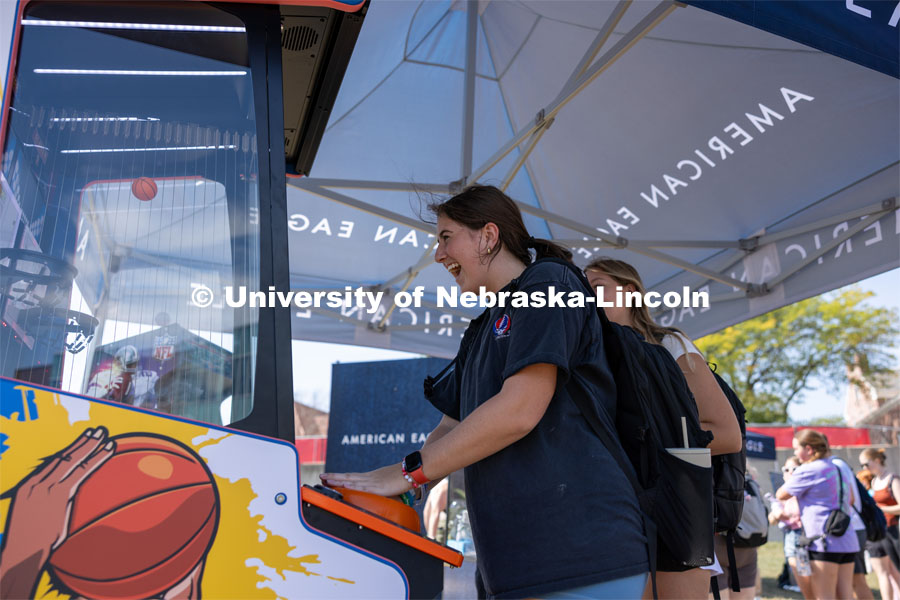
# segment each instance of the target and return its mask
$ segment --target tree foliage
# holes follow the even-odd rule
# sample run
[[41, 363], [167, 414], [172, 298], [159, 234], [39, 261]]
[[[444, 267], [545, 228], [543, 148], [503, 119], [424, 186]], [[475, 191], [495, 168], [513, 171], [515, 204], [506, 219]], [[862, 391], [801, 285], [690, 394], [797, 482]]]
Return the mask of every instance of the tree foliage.
[[869, 307], [864, 301], [874, 294], [853, 287], [840, 291], [811, 298], [754, 318], [698, 340], [697, 344], [709, 362], [717, 364], [717, 372], [727, 379], [746, 407], [748, 422], [787, 422], [789, 405], [801, 402], [813, 379], [824, 381], [836, 394], [842, 384], [847, 382], [846, 367], [859, 355], [864, 375], [871, 377], [890, 371], [896, 361], [890, 351], [898, 345], [897, 310]]

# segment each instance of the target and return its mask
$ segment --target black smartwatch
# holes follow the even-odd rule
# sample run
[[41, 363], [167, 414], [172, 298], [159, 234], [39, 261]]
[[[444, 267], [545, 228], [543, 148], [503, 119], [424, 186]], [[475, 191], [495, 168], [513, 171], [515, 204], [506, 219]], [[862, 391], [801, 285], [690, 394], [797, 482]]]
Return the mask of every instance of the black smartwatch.
[[404, 475], [408, 475], [416, 484], [423, 485], [428, 482], [428, 478], [424, 475], [421, 454], [419, 451], [414, 451], [408, 455], [403, 459], [402, 468]]

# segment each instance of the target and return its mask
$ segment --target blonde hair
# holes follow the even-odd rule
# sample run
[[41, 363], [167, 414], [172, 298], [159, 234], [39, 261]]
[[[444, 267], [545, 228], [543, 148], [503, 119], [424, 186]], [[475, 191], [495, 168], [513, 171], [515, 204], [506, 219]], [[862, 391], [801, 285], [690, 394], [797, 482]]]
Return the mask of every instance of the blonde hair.
[[805, 429], [796, 433], [794, 437], [802, 447], [809, 446], [813, 452], [814, 460], [823, 459], [830, 452], [828, 441], [826, 436], [818, 431], [810, 429]]
[[868, 448], [861, 453], [865, 458], [867, 462], [875, 460], [878, 460], [883, 467], [886, 463], [887, 457], [884, 449]]
[[867, 469], [863, 469], [856, 474], [857, 479], [863, 484], [866, 489], [870, 489], [872, 481], [874, 478], [874, 474]]
[[[631, 284], [642, 297], [646, 291], [640, 276], [635, 268], [626, 262], [608, 257], [601, 257], [590, 262], [583, 270], [586, 274], [591, 271], [599, 272], [607, 275], [623, 288]], [[639, 332], [648, 342], [661, 345], [663, 339], [666, 335], [675, 334], [687, 337], [679, 328], [661, 326], [653, 320], [647, 307], [643, 305], [629, 307], [633, 328]], [[676, 337], [688, 359], [689, 366], [693, 371], [693, 364], [688, 354], [688, 350], [681, 337]]]

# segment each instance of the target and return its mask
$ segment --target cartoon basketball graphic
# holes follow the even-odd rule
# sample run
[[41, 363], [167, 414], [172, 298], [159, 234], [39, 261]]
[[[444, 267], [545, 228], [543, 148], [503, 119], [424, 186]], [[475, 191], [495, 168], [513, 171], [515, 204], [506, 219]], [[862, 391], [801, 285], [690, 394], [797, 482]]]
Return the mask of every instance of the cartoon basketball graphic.
[[185, 579], [204, 558], [214, 539], [219, 517], [218, 490], [205, 462], [190, 448], [170, 438], [141, 434], [130, 434], [109, 438], [117, 443], [115, 453], [81, 484], [74, 498], [68, 528], [68, 537], [50, 556], [49, 565], [52, 575], [63, 585], [77, 594], [89, 598], [142, 598], [155, 597]]
[[158, 190], [157, 185], [153, 179], [146, 177], [140, 177], [132, 182], [132, 192], [135, 197], [142, 201], [151, 201], [156, 195]]

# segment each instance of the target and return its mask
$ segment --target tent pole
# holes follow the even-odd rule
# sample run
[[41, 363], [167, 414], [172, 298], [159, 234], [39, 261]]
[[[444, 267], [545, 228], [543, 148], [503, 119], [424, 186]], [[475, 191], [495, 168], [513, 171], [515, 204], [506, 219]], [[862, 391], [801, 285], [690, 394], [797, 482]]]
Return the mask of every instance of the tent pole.
[[466, 5], [467, 10], [466, 43], [463, 100], [463, 108], [461, 162], [461, 177], [465, 182], [472, 169], [472, 164], [474, 137], [475, 84], [476, 72], [477, 38], [478, 12], [478, 0], [467, 0]]
[[[836, 238], [832, 239], [825, 245], [799, 263], [772, 280], [760, 284], [754, 295], [761, 295], [771, 292], [772, 289], [816, 260], [875, 222], [893, 210], [893, 204], [890, 208], [881, 210], [877, 212], [870, 210], [866, 213], [867, 218], [861, 221]], [[739, 291], [730, 293], [721, 294], [710, 297], [710, 303], [726, 301], [747, 297], [747, 292]], [[837, 222], [848, 219], [847, 215], [843, 215], [840, 219], [831, 222]]]
[[[628, 247], [649, 248], [731, 248], [740, 249], [741, 245], [739, 241], [720, 240], [698, 240], [694, 241], [676, 240], [628, 240]], [[558, 244], [570, 247], [579, 248], [589, 248], [594, 246], [603, 247], [610, 245], [603, 240], [565, 239], [554, 239], [553, 241]], [[619, 244], [613, 244], [614, 247]]]
[[433, 262], [433, 257], [434, 243], [426, 252], [420, 260], [415, 264], [402, 272], [387, 280], [381, 283], [379, 286], [386, 289], [389, 288], [411, 274], [416, 274]]
[[342, 194], [313, 185], [308, 185], [301, 183], [293, 184], [299, 188], [311, 193], [385, 219], [404, 225], [413, 229], [433, 235], [433, 228], [429, 225], [417, 220], [373, 205]]
[[628, 247], [635, 253], [640, 254], [703, 276], [709, 279], [734, 287], [750, 290], [751, 286], [730, 277], [722, 275], [711, 270], [691, 263], [670, 255], [650, 249], [637, 247], [633, 249], [629, 247], [629, 240], [621, 237], [616, 238], [600, 233], [595, 229], [576, 221], [563, 217], [542, 209], [519, 202], [515, 202], [522, 212], [534, 215], [567, 228], [601, 240], [611, 246], [622, 248]]
[[824, 219], [771, 234], [764, 234], [756, 238], [758, 246], [777, 242], [781, 240], [817, 230], [844, 221], [867, 217], [877, 213], [887, 213], [897, 207], [897, 198], [891, 198], [884, 201], [866, 206], [859, 209]]
[[[563, 89], [569, 88], [577, 79], [583, 75], [602, 47], [607, 41], [633, 0], [621, 0], [613, 11], [576, 67], [563, 87]], [[501, 190], [506, 190], [519, 170], [530, 155], [537, 143], [552, 124], [554, 118], [544, 119], [541, 112], [536, 118], [539, 127], [533, 134], [504, 179], [500, 187]]]
[[297, 179], [288, 179], [288, 184], [301, 189], [309, 187], [319, 187], [349, 189], [420, 192], [449, 193], [450, 189], [449, 184], [437, 184], [402, 182], [321, 178], [307, 178]]
[[778, 285], [791, 276], [804, 268], [834, 248], [843, 243], [854, 235], [877, 221], [891, 210], [884, 210], [869, 216], [853, 226], [848, 228], [843, 234], [833, 239], [815, 252], [810, 254], [806, 258], [778, 276], [771, 281], [764, 284], [770, 289]]
[[[404, 283], [399, 291], [404, 292], [409, 288], [413, 280], [427, 263], [425, 261], [433, 254], [439, 240], [435, 239], [433, 243], [427, 248], [422, 258], [418, 261], [414, 267], [408, 269], [408, 274]], [[387, 321], [392, 313], [396, 309], [396, 304], [392, 302], [390, 307], [375, 327], [382, 332], [385, 329]]]
[[607, 20], [600, 30], [580, 62], [573, 71], [563, 88], [563, 90], [570, 88], [587, 70], [603, 46], [607, 41], [631, 4], [633, 0], [620, 0]]
[[[771, 234], [763, 234], [739, 239], [736, 246], [742, 250], [734, 254], [721, 265], [715, 268], [721, 272], [739, 262], [749, 253], [756, 251], [759, 247], [823, 228], [841, 222], [863, 217], [867, 217], [878, 212], [889, 212], [897, 206], [897, 199], [890, 199], [808, 224], [795, 227]], [[733, 300], [747, 296], [745, 291], [739, 291], [709, 297], [711, 303], [716, 302]], [[559, 243], [579, 247], [576, 240], [554, 240]], [[703, 286], [710, 281], [708, 279], [695, 284], [695, 287]], [[643, 240], [639, 242], [630, 241], [629, 245], [636, 245], [647, 242]], [[712, 244], [716, 242], [708, 242]]]
[[[588, 70], [585, 74], [572, 84], [564, 88], [553, 102], [542, 111], [545, 119], [553, 119], [561, 108], [576, 96], [597, 77], [678, 6], [673, 0], [664, 0], [655, 8], [593, 65]], [[469, 177], [467, 181], [474, 182], [483, 177], [486, 173], [511, 152], [523, 141], [540, 127], [540, 123], [534, 122], [523, 128]]]
[[[541, 119], [541, 123], [538, 129], [534, 132], [526, 145], [522, 150], [514, 163], [500, 185], [500, 189], [505, 192], [519, 170], [525, 162], [543, 135], [549, 128], [552, 123], [552, 118], [549, 121]], [[473, 185], [476, 182], [472, 181]]]

